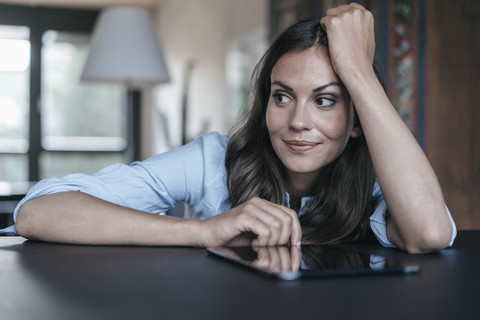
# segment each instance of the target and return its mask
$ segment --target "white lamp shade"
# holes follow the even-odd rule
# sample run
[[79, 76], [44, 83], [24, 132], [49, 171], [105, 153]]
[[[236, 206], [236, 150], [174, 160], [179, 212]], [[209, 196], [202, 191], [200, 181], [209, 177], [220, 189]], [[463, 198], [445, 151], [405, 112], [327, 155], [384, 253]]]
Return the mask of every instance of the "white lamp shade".
[[94, 28], [91, 44], [91, 51], [87, 60], [81, 79], [88, 80], [120, 83], [124, 83], [131, 87], [139, 87], [146, 84], [156, 84], [170, 81], [159, 41], [154, 29], [152, 18], [148, 11], [139, 8], [123, 7], [117, 8], [110, 8], [102, 11]]

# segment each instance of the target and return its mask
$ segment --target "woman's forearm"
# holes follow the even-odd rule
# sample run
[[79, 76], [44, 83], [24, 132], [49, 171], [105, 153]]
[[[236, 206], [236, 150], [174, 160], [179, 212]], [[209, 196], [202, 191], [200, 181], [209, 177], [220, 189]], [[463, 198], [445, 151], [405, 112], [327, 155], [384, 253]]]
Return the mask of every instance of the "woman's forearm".
[[433, 169], [423, 151], [412, 134], [388, 99], [372, 70], [357, 74], [357, 78], [346, 84], [354, 102], [368, 145], [377, 177], [388, 205], [391, 215], [387, 223], [387, 233], [390, 239], [399, 247], [410, 252], [420, 252], [440, 250], [448, 245], [452, 232], [451, 224], [446, 212], [445, 203], [439, 183]]
[[16, 230], [20, 235], [30, 239], [53, 242], [84, 244], [130, 245], [199, 245], [201, 241], [198, 225], [198, 221], [188, 220], [148, 213], [113, 204], [84, 193], [76, 192], [64, 192], [43, 196], [26, 202], [19, 210], [16, 222]]
[[[297, 245], [301, 239], [301, 228], [296, 212], [290, 209], [259, 198], [254, 198], [239, 206], [206, 220], [189, 220], [138, 211], [114, 204], [80, 192], [65, 192], [40, 197], [26, 202], [20, 209], [17, 216], [16, 225], [17, 232], [26, 238], [44, 241], [81, 244], [118, 245], [154, 245], [197, 246], [204, 247], [226, 245], [247, 245], [251, 243], [259, 245], [283, 245], [288, 244]], [[254, 233], [254, 237], [244, 236]]]

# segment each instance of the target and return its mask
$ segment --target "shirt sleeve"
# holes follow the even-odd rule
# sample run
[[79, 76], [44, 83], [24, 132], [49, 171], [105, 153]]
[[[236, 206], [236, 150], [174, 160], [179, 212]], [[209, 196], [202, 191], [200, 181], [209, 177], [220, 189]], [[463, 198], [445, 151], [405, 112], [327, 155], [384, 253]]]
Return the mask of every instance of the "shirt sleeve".
[[[380, 244], [385, 247], [395, 247], [395, 245], [388, 239], [387, 235], [386, 224], [386, 220], [389, 215], [387, 205], [382, 192], [378, 183], [375, 183], [373, 194], [374, 197], [377, 198], [377, 202], [374, 213], [370, 216], [370, 225], [372, 230]], [[448, 246], [452, 246], [457, 234], [456, 226], [449, 210], [447, 206], [445, 206], [452, 226], [452, 233], [450, 241]]]
[[[184, 201], [195, 205], [202, 201], [205, 190], [204, 186], [206, 162], [208, 162], [210, 167], [216, 165], [211, 158], [218, 154], [219, 161], [223, 161], [226, 138], [218, 134], [214, 133], [199, 138], [193, 142], [179, 148], [153, 157], [141, 162], [135, 162], [129, 165], [121, 164], [115, 164], [104, 168], [93, 175], [81, 174], [72, 174], [60, 178], [54, 177], [43, 180], [34, 186], [17, 206], [14, 212], [14, 219], [16, 220], [19, 208], [26, 202], [38, 197], [59, 192], [74, 191], [82, 192], [113, 203], [127, 207], [152, 213], [162, 213], [173, 207], [177, 202]], [[206, 155], [210, 160], [205, 161]]]

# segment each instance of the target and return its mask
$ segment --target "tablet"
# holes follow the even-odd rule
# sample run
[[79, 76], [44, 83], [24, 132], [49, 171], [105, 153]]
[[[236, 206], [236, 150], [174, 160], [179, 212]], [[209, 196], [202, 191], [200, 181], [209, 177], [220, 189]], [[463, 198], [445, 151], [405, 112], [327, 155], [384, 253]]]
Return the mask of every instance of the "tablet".
[[304, 278], [311, 278], [341, 276], [394, 274], [413, 274], [421, 271], [418, 265], [407, 264], [389, 259], [385, 257], [332, 246], [316, 245], [306, 245], [299, 248], [292, 248], [284, 246], [268, 247], [228, 247], [206, 248], [209, 255], [248, 269], [266, 277], [281, 280], [294, 280]]

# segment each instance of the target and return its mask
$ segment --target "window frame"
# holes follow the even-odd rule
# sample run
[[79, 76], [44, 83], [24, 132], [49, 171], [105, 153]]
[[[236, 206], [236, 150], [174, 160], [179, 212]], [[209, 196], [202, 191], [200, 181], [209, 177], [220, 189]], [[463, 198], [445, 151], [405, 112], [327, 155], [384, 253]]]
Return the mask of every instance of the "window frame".
[[[42, 35], [49, 30], [55, 30], [65, 32], [78, 32], [91, 34], [100, 11], [92, 9], [78, 9], [47, 7], [36, 7], [0, 4], [0, 25], [25, 26], [30, 29], [30, 44], [31, 48], [30, 55], [29, 104], [29, 132], [28, 136], [29, 146], [27, 154], [28, 158], [28, 181], [38, 181], [40, 177], [40, 156], [42, 152], [52, 152], [73, 153], [77, 152], [88, 153], [118, 153], [118, 150], [87, 150], [83, 149], [53, 150], [48, 150], [42, 146], [41, 99], [42, 90], [41, 85], [42, 73]], [[133, 122], [130, 118], [131, 110], [127, 110], [128, 123], [126, 127], [127, 137], [131, 136], [132, 131], [139, 130], [140, 124], [140, 117], [134, 117]], [[136, 150], [134, 146], [140, 142], [128, 138], [123, 153], [125, 158], [133, 158], [129, 155]], [[26, 154], [21, 152], [13, 154]], [[0, 153], [4, 155], [13, 153]]]

